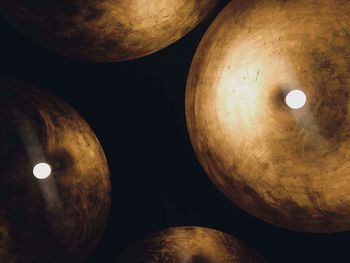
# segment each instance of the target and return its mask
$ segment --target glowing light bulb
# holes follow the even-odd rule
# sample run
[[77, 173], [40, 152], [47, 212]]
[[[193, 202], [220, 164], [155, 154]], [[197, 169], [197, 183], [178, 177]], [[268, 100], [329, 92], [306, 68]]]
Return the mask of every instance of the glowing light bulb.
[[291, 108], [294, 109], [299, 109], [303, 107], [305, 105], [306, 101], [306, 96], [304, 92], [300, 90], [291, 90], [287, 95], [285, 99], [286, 104]]
[[33, 169], [33, 175], [38, 179], [45, 179], [51, 175], [52, 170], [50, 165], [46, 163], [39, 163], [35, 165]]

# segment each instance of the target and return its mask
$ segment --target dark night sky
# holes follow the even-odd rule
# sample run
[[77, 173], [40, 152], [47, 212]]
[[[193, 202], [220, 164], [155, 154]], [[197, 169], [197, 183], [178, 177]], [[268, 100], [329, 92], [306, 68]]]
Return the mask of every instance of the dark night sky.
[[32, 42], [14, 30], [0, 19], [0, 76], [28, 82], [39, 86], [61, 97], [73, 106], [87, 121], [93, 128], [105, 151], [110, 167], [112, 186], [112, 208], [107, 228], [101, 242], [88, 262], [110, 262], [134, 241], [152, 232], [169, 226], [192, 225], [211, 227], [228, 233], [244, 241], [257, 249], [272, 263], [305, 262], [350, 262], [348, 247], [350, 243], [350, 233], [328, 234], [308, 234], [289, 231], [272, 226], [249, 215], [228, 201], [214, 186], [202, 170], [193, 152], [187, 132], [184, 114], [184, 96], [187, 76], [191, 61], [199, 41], [215, 16], [224, 5], [224, 2], [205, 22], [181, 40], [169, 47], [150, 56], [132, 61], [119, 63], [94, 63], [77, 61], [60, 56]]

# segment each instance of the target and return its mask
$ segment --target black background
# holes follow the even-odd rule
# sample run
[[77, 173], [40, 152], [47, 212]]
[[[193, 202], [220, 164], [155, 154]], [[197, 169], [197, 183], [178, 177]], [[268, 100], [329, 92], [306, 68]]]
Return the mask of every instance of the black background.
[[214, 186], [205, 174], [197, 161], [191, 146], [187, 132], [184, 113], [184, 96], [187, 76], [191, 62], [197, 46], [207, 27], [228, 1], [223, 1], [213, 13], [198, 27], [185, 37], [169, 47], [149, 56], [132, 61], [117, 63], [95, 63], [78, 61], [61, 56], [34, 43], [0, 20], [0, 76], [28, 82], [48, 90], [61, 97], [73, 106], [87, 121], [93, 128], [105, 151], [109, 163], [112, 183], [112, 208], [108, 224], [102, 240], [88, 262], [112, 262], [128, 245], [150, 233], [170, 226], [191, 225], [204, 226], [224, 231], [244, 241], [257, 249], [271, 262], [350, 262], [350, 233], [324, 234], [311, 234], [288, 231], [265, 223], [249, 215], [228, 201]]

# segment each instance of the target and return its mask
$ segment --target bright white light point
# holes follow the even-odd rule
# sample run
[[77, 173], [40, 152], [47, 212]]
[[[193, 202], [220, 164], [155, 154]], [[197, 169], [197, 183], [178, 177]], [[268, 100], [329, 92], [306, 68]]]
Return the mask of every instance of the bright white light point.
[[46, 163], [38, 163], [38, 164], [34, 166], [33, 171], [33, 175], [38, 179], [45, 179], [50, 176], [52, 170], [50, 165]]
[[294, 109], [299, 109], [303, 107], [305, 105], [306, 101], [306, 96], [304, 92], [300, 90], [291, 90], [287, 95], [285, 99], [286, 104], [291, 108]]

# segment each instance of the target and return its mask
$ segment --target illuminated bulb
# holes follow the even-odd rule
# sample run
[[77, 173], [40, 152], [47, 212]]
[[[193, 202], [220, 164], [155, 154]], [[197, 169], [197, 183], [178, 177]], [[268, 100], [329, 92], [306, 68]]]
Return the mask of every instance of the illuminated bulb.
[[291, 90], [287, 95], [285, 99], [286, 104], [291, 108], [294, 109], [299, 109], [303, 107], [305, 105], [306, 101], [306, 96], [304, 92], [300, 90]]
[[52, 170], [50, 165], [46, 163], [38, 163], [38, 164], [34, 166], [33, 171], [34, 176], [39, 179], [45, 179], [50, 176]]

